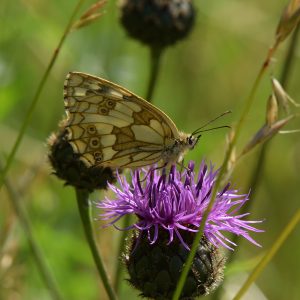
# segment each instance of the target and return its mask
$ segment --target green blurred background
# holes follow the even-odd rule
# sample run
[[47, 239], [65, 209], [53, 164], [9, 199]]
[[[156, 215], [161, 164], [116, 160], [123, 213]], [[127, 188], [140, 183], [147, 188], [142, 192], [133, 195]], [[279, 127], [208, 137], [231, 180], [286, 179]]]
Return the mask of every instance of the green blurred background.
[[[128, 37], [119, 23], [119, 12], [115, 1], [109, 1], [105, 9], [106, 13], [100, 20], [69, 35], [50, 75], [34, 112], [28, 129], [8, 176], [14, 187], [20, 191], [22, 201], [28, 212], [37, 238], [66, 299], [107, 299], [102, 285], [95, 270], [82, 230], [73, 189], [65, 186], [53, 175], [46, 156], [47, 152], [46, 141], [51, 132], [56, 131], [64, 113], [62, 91], [65, 77], [68, 71], [80, 71], [100, 76], [122, 85], [141, 96], [145, 95], [149, 74], [149, 49]], [[229, 108], [234, 112], [217, 123], [230, 124], [238, 120], [243, 105], [274, 36], [279, 17], [286, 1], [231, 1], [220, 0], [216, 1], [196, 1], [197, 13], [195, 28], [187, 39], [170, 48], [164, 54], [158, 81], [152, 102], [169, 115], [181, 130], [190, 132]], [[22, 0], [18, 1], [0, 0], [0, 119], [1, 155], [4, 159], [11, 149], [39, 83], [75, 5], [76, 0]], [[235, 263], [226, 270], [226, 287], [221, 299], [230, 299], [265, 252], [272, 244], [299, 206], [300, 133], [276, 136], [271, 142], [266, 160], [266, 164], [250, 218], [266, 220], [260, 226], [266, 233], [251, 235], [264, 247], [258, 248], [246, 241], [241, 242]], [[11, 206], [5, 186], [1, 191], [0, 228], [0, 299], [51, 299], [40, 277], [28, 247], [27, 241]], [[263, 273], [244, 299], [300, 299], [300, 236], [298, 226]], [[188, 154], [187, 159], [193, 159], [199, 162], [204, 158], [218, 166], [222, 163], [225, 151], [225, 131], [220, 130], [204, 134], [195, 150]], [[268, 73], [262, 82], [238, 144], [238, 150], [264, 124], [266, 103], [271, 87]], [[96, 228], [99, 245], [111, 277], [117, 261], [117, 249], [119, 233], [110, 228], [104, 229], [97, 223]], [[238, 164], [232, 179], [233, 184], [243, 192], [248, 192], [248, 184], [258, 153], [257, 148]], [[300, 99], [300, 70], [299, 49], [294, 56], [287, 90], [296, 99]], [[287, 39], [276, 54], [269, 73], [279, 78], [289, 41]], [[120, 299], [137, 299], [138, 294], [124, 281], [122, 285]], [[300, 120], [294, 120], [287, 128], [300, 128]], [[94, 193], [93, 199], [101, 199], [105, 195]], [[82, 13], [92, 2], [87, 0]]]

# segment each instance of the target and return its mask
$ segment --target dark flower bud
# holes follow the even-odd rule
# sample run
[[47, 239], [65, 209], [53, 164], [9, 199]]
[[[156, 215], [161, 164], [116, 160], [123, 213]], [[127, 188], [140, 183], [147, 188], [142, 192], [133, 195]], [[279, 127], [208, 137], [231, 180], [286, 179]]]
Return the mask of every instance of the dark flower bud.
[[54, 170], [54, 174], [61, 179], [65, 180], [65, 185], [71, 185], [77, 188], [87, 190], [91, 192], [96, 189], [105, 189], [107, 186], [107, 182], [111, 183], [115, 181], [115, 171], [109, 168], [97, 167], [86, 167], [84, 163], [79, 158], [79, 154], [75, 153], [67, 140], [67, 133], [63, 126], [62, 126], [59, 132], [51, 135], [48, 140], [49, 151], [48, 156], [50, 162]]
[[[145, 232], [136, 230], [128, 241], [128, 245], [123, 256], [123, 260], [126, 265], [129, 275], [129, 282], [136, 288], [141, 291], [141, 296], [153, 299], [171, 299], [178, 281], [189, 252], [176, 237], [170, 244], [168, 236], [164, 230], [159, 230], [158, 235], [158, 241], [154, 244], [150, 243]], [[203, 237], [200, 243], [190, 271], [184, 286], [180, 299], [193, 299], [201, 295], [206, 295], [216, 288], [223, 278], [224, 264], [225, 260], [219, 249]], [[184, 238], [189, 241], [191, 247], [193, 237], [195, 233], [187, 232], [183, 232]]]
[[121, 22], [126, 29], [130, 36], [151, 47], [158, 48], [166, 47], [175, 43], [179, 40], [185, 38], [193, 27], [195, 18], [195, 9], [191, 0], [122, 0], [120, 5], [121, 11]]

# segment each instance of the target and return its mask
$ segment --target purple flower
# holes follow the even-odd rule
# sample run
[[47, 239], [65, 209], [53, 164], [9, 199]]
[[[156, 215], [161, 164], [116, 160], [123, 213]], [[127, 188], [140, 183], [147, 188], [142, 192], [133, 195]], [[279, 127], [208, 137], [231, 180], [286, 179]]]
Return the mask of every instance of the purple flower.
[[[159, 170], [139, 169], [132, 173], [132, 180], [131, 184], [127, 182], [125, 177], [121, 177], [118, 173], [118, 180], [120, 189], [111, 184], [108, 184], [109, 188], [115, 193], [115, 199], [110, 199], [106, 198], [103, 202], [99, 202], [96, 206], [104, 210], [104, 214], [100, 214], [100, 218], [104, 220], [111, 220], [109, 225], [115, 224], [120, 218], [127, 214], [135, 214], [138, 218], [137, 222], [124, 230], [129, 229], [136, 228], [142, 231], [146, 231], [151, 244], [156, 242], [159, 234], [159, 230], [164, 229], [169, 233], [169, 244], [174, 240], [174, 233], [184, 246], [189, 249], [188, 245], [184, 241], [181, 233], [185, 231], [193, 232], [197, 232], [200, 225], [203, 214], [207, 207], [210, 200], [212, 190], [216, 180], [217, 171], [213, 171], [213, 167], [208, 168], [204, 162], [200, 165], [200, 169], [198, 175], [194, 172], [194, 162], [190, 162], [188, 169], [181, 173], [173, 166], [167, 176], [163, 170], [161, 175]], [[249, 198], [249, 194], [238, 194], [237, 190], [229, 189], [230, 184], [227, 184], [225, 188], [218, 193], [212, 209], [209, 214], [204, 230], [204, 234], [211, 243], [217, 247], [221, 245], [231, 250], [231, 245], [236, 246], [236, 244], [231, 241], [222, 234], [227, 231], [242, 236], [254, 244], [260, 246], [255, 240], [250, 237], [248, 231], [259, 232], [263, 231], [250, 226], [253, 223], [259, 223], [262, 221], [249, 221], [244, 219], [249, 213], [241, 214], [237, 214], [238, 210], [242, 207]], [[140, 178], [146, 178], [141, 181]]]

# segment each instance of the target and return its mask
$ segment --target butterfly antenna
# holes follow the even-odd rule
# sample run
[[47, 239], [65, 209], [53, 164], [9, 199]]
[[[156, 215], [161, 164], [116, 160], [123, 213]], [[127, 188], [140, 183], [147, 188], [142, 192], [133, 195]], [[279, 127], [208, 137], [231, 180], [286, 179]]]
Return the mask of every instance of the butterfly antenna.
[[197, 129], [191, 134], [194, 135], [198, 133], [211, 130], [221, 128], [227, 127], [231, 128], [228, 126], [223, 126], [212, 128], [208, 130], [202, 130], [201, 132], [201, 129], [205, 128], [207, 126], [223, 116], [228, 114], [232, 112], [230, 110], [223, 112], [223, 113], [211, 120], [206, 123]]
[[199, 133], [205, 132], [217, 129], [224, 128], [231, 128], [231, 126], [225, 125], [221, 126], [220, 126], [207, 129], [197, 131], [196, 134]]

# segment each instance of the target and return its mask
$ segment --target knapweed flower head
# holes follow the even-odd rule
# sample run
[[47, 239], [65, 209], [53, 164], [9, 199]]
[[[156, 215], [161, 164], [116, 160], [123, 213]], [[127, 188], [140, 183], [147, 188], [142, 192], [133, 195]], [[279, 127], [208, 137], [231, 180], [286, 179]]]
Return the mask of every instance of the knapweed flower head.
[[84, 189], [91, 192], [97, 189], [107, 189], [107, 182], [111, 183], [115, 181], [115, 170], [107, 167], [103, 168], [103, 167], [88, 168], [80, 159], [80, 155], [74, 151], [67, 138], [67, 132], [65, 129], [65, 120], [60, 123], [58, 132], [51, 134], [47, 142], [49, 147], [48, 158], [53, 169], [53, 173], [59, 178], [65, 181], [65, 185], [70, 185], [80, 189]]
[[[212, 192], [218, 171], [214, 171], [212, 166], [208, 167], [203, 161], [197, 174], [194, 170], [194, 162], [190, 162], [188, 168], [181, 173], [173, 166], [168, 174], [160, 170], [139, 169], [132, 173], [131, 183], [127, 181], [125, 177], [117, 176], [120, 188], [109, 184], [109, 188], [115, 193], [115, 199], [106, 199], [96, 205], [105, 211], [99, 217], [104, 220], [109, 220], [111, 225], [116, 223], [119, 219], [128, 214], [134, 214], [138, 217], [137, 222], [126, 229], [134, 228], [147, 233], [150, 244], [154, 244], [159, 239], [160, 231], [168, 232], [168, 244], [172, 243], [176, 236], [187, 250], [191, 244], [184, 239], [184, 234], [197, 232], [204, 213], [210, 201]], [[232, 250], [236, 245], [223, 234], [227, 232], [242, 236], [255, 245], [260, 246], [254, 239], [250, 237], [249, 232], [263, 232], [250, 224], [262, 221], [250, 221], [244, 219], [249, 213], [238, 214], [239, 210], [249, 198], [249, 194], [239, 194], [236, 189], [231, 189], [228, 183], [223, 189], [218, 192], [204, 228], [204, 237], [216, 247], [223, 246]]]
[[161, 48], [169, 46], [187, 37], [193, 27], [195, 20], [195, 8], [192, 0], [120, 0], [121, 17], [120, 18], [122, 24], [130, 36], [151, 47], [156, 48]]

